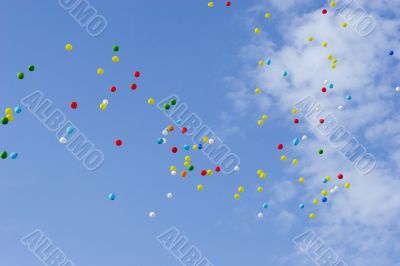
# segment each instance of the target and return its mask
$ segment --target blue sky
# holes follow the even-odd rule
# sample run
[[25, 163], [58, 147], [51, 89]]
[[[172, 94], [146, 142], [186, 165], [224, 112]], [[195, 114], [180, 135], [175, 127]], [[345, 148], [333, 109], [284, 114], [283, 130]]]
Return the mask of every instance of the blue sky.
[[[107, 1], [95, 0], [89, 1], [108, 22], [105, 33], [93, 38], [55, 1], [38, 2], [23, 0], [18, 2], [6, 1], [0, 10], [0, 45], [1, 109], [21, 105], [20, 100], [38, 89], [105, 154], [105, 162], [97, 171], [88, 171], [33, 114], [24, 108], [14, 121], [0, 130], [1, 149], [18, 152], [18, 160], [1, 160], [0, 249], [0, 265], [44, 265], [19, 240], [38, 228], [77, 265], [182, 265], [157, 240], [157, 236], [174, 226], [215, 265], [313, 265], [313, 261], [297, 249], [292, 239], [311, 228], [347, 265], [399, 265], [399, 227], [397, 219], [400, 215], [399, 146], [398, 86], [399, 22], [400, 4], [393, 1], [370, 2], [358, 0], [358, 5], [378, 23], [375, 30], [363, 38], [352, 23], [346, 29], [339, 26], [347, 19], [325, 2], [287, 0], [283, 1], [233, 1], [229, 9], [219, 0], [211, 10], [205, 1]], [[218, 174], [202, 177], [199, 169], [212, 169], [216, 166], [200, 151], [182, 152], [183, 144], [191, 144], [190, 137], [175, 132], [168, 135], [166, 146], [156, 143], [163, 129], [172, 122], [155, 106], [146, 104], [149, 97], [159, 101], [174, 93], [240, 157], [240, 171], [231, 175]], [[309, 95], [325, 106], [326, 113], [330, 113], [377, 159], [377, 166], [370, 174], [363, 175], [319, 132], [316, 121], [309, 122], [299, 114], [300, 124], [294, 125], [291, 111], [295, 103]], [[169, 166], [176, 165], [181, 171], [185, 155], [191, 155], [195, 170], [187, 179], [170, 175]], [[341, 187], [326, 203], [312, 206], [312, 198], [321, 198], [321, 189], [329, 190], [336, 185]], [[119, 64], [111, 62], [113, 44], [120, 45]], [[336, 86], [325, 95], [320, 92], [324, 79]], [[337, 69], [332, 70], [326, 57], [329, 53], [338, 59]], [[238, 201], [232, 198], [239, 185], [246, 190]], [[290, 143], [306, 134], [309, 139], [295, 147]], [[263, 113], [270, 117], [261, 128], [256, 123]], [[104, 98], [110, 100], [106, 111], [101, 111], [98, 106]], [[272, 65], [259, 67], [258, 60], [272, 59]], [[256, 173], [259, 168], [267, 173], [266, 180], [260, 180]], [[333, 182], [324, 185], [321, 180], [329, 174]], [[15, 78], [18, 71], [26, 72], [23, 81]], [[79, 103], [78, 109], [73, 110], [68, 106], [73, 100]], [[176, 155], [169, 152], [172, 145], [181, 148]], [[139, 83], [136, 92], [129, 89], [131, 82]], [[65, 51], [65, 43], [73, 43], [72, 52]], [[122, 148], [114, 145], [116, 138], [124, 141]], [[340, 182], [334, 177], [342, 172], [346, 179]], [[95, 72], [102, 66], [106, 73], [100, 77]], [[132, 76], [137, 69], [143, 74], [138, 80]], [[116, 193], [116, 201], [107, 200], [110, 192]], [[319, 147], [325, 150], [323, 157], [315, 155]], [[204, 184], [204, 192], [195, 190], [198, 183]], [[277, 143], [285, 144], [284, 152], [276, 149]], [[37, 66], [34, 72], [26, 71], [29, 64]], [[296, 181], [301, 175], [307, 180], [303, 185]], [[157, 213], [155, 220], [148, 217], [150, 210]], [[255, 95], [255, 87], [262, 87], [263, 93]], [[321, 15], [321, 8], [328, 8], [328, 16]], [[272, 19], [264, 19], [264, 12], [271, 12]], [[254, 34], [254, 27], [261, 27], [261, 35]], [[113, 94], [108, 90], [114, 84], [118, 90]], [[289, 159], [285, 163], [279, 159], [284, 153]], [[349, 190], [343, 188], [344, 182], [352, 183]], [[165, 198], [168, 192], [175, 194], [172, 200]], [[264, 192], [258, 194], [256, 187], [264, 186]], [[343, 99], [348, 93], [354, 98], [350, 101]], [[290, 161], [299, 158], [299, 164], [293, 166]], [[261, 209], [264, 202], [270, 203], [267, 210]], [[308, 219], [309, 213], [316, 213], [316, 219]], [[264, 220], [256, 219], [259, 212], [264, 214]], [[298, 209], [299, 203], [305, 203], [305, 210]], [[314, 37], [312, 44], [307, 41], [308, 35]], [[328, 49], [321, 46], [323, 41], [328, 42]], [[282, 76], [284, 70], [289, 72], [287, 79]], [[387, 54], [390, 50], [396, 51], [393, 57]], [[344, 104], [343, 112], [336, 108]]]

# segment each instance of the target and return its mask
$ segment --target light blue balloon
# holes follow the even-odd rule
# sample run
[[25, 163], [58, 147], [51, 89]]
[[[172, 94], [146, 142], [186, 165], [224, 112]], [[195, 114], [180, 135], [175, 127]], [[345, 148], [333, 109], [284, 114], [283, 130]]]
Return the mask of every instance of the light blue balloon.
[[18, 114], [22, 112], [22, 108], [20, 107], [15, 107], [14, 111], [16, 111], [14, 112]]
[[110, 201], [111, 200], [112, 201], [116, 199], [116, 195], [114, 193], [110, 193], [108, 197]]
[[72, 134], [74, 130], [74, 128], [72, 127], [68, 127], [66, 131], [68, 135]]
[[269, 207], [267, 203], [264, 203], [263, 206], [264, 209], [267, 209]]
[[296, 138], [293, 140], [293, 145], [297, 146], [300, 142], [300, 139]]
[[11, 160], [12, 159], [16, 159], [18, 156], [18, 154], [14, 152], [13, 151], [10, 155]]
[[352, 98], [352, 96], [351, 95], [347, 95], [346, 98], [347, 100], [351, 100]]
[[304, 209], [304, 204], [299, 204], [299, 208], [302, 209]]
[[190, 149], [190, 145], [186, 145], [188, 144], [184, 145], [184, 150], [189, 150]]
[[332, 82], [329, 87], [330, 88], [334, 88], [334, 84]]
[[287, 77], [288, 76], [288, 72], [286, 71], [284, 71], [283, 74], [284, 77]]
[[269, 59], [268, 59], [266, 63], [268, 64], [266, 65], [270, 65], [272, 61]]

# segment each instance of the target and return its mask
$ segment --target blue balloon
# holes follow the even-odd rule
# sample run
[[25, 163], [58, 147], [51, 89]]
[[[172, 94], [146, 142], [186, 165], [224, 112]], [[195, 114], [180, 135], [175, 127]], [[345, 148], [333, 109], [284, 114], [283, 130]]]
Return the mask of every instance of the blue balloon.
[[352, 98], [352, 96], [351, 95], [347, 95], [346, 98], [347, 100], [351, 100]]
[[15, 113], [19, 114], [19, 113], [23, 112], [22, 111], [21, 107], [15, 107], [14, 112], [15, 110]]
[[202, 149], [203, 147], [204, 146], [200, 143], [199, 145], [198, 143], [198, 149]]
[[16, 159], [18, 156], [18, 154], [14, 152], [13, 151], [10, 155], [11, 160], [12, 159]]
[[323, 197], [322, 200], [322, 202], [327, 202], [327, 198], [325, 197]]
[[284, 77], [287, 77], [288, 76], [288, 72], [286, 71], [284, 71], [283, 74]]
[[293, 140], [293, 145], [295, 145], [295, 146], [299, 144], [300, 143], [300, 139], [296, 138]]
[[66, 131], [68, 135], [72, 134], [72, 133], [74, 130], [74, 128], [72, 127], [68, 127], [66, 130]]
[[179, 125], [183, 124], [182, 123], [182, 119], [181, 121], [180, 119], [175, 122]]
[[184, 145], [183, 149], [184, 147], [184, 150], [189, 150], [190, 149], [190, 145], [186, 145], [188, 144]]
[[334, 88], [334, 84], [332, 82], [329, 86], [329, 88]]
[[389, 54], [390, 56], [394, 55], [394, 51], [390, 51]]
[[329, 181], [325, 178], [324, 177], [323, 183], [327, 183]]
[[114, 193], [110, 193], [108, 197], [110, 201], [111, 199], [111, 201], [115, 200], [116, 196]]
[[164, 140], [163, 142], [163, 138], [159, 138], [157, 142], [159, 144], [163, 144]]
[[271, 60], [269, 58], [266, 63], [268, 64], [266, 65], [270, 65], [271, 64]]
[[264, 203], [263, 206], [264, 209], [267, 209], [268, 208], [268, 204], [266, 203]]
[[302, 209], [304, 209], [304, 204], [299, 204], [299, 208]]

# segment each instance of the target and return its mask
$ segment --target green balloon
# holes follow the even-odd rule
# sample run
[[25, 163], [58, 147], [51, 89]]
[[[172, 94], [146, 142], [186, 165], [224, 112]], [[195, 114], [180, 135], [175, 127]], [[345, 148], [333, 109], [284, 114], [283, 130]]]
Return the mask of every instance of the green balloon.
[[194, 166], [193, 165], [189, 165], [188, 169], [189, 171], [193, 171], [194, 170]]
[[3, 151], [0, 156], [1, 156], [2, 159], [6, 159], [8, 155], [6, 151]]
[[7, 117], [3, 117], [1, 120], [2, 124], [4, 125], [8, 124], [9, 120]]
[[113, 48], [114, 52], [118, 52], [119, 50], [119, 46], [118, 45], [114, 45]]
[[17, 75], [18, 79], [23, 79], [24, 77], [24, 73], [22, 72], [18, 72]]
[[168, 110], [170, 109], [170, 105], [167, 103], [165, 103], [164, 106], [165, 109]]
[[33, 65], [29, 65], [28, 68], [29, 72], [30, 70], [31, 72], [35, 70], [35, 66]]
[[170, 101], [171, 105], [175, 105], [177, 103], [176, 99], [173, 99]]
[[324, 151], [322, 150], [324, 149], [319, 149], [318, 152], [319, 155], [322, 155]]

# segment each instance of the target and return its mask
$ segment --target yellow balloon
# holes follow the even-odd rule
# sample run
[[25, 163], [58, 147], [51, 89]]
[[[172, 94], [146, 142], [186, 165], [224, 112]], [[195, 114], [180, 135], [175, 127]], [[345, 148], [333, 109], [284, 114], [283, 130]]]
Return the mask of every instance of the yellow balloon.
[[321, 193], [321, 195], [326, 196], [328, 195], [328, 191], [327, 190], [323, 190]]
[[266, 175], [263, 171], [259, 176], [261, 179], [265, 179]]
[[197, 150], [198, 149], [198, 145], [194, 144], [192, 148], [194, 149], [192, 150]]
[[309, 42], [312, 42], [313, 41], [313, 37], [309, 36], [308, 39]]
[[243, 186], [239, 186], [238, 188], [238, 192], [241, 193], [245, 192], [244, 191], [244, 187]]
[[170, 171], [176, 171], [176, 166], [172, 165], [170, 167]]
[[315, 218], [315, 214], [314, 213], [310, 213], [309, 216], [310, 219], [314, 219]]
[[65, 48], [67, 51], [71, 51], [73, 48], [72, 44], [68, 43], [69, 44], [66, 44]]
[[12, 114], [7, 114], [6, 116], [10, 123], [11, 122], [14, 120], [14, 116], [13, 118]]
[[342, 25], [342, 27], [346, 28], [348, 24], [345, 22], [343, 22]]
[[234, 196], [235, 199], [239, 199], [240, 198], [240, 194], [236, 193]]
[[261, 60], [257, 63], [261, 66], [264, 66], [265, 64], [266, 63], [262, 60]]
[[268, 118], [269, 117], [265, 114], [263, 115], [262, 116], [262, 120], [267, 120]]
[[184, 164], [185, 167], [187, 167], [191, 164], [190, 163], [189, 161], [185, 161]]
[[202, 184], [198, 184], [197, 186], [197, 190], [202, 191], [204, 188]]
[[116, 63], [120, 61], [118, 60], [120, 60], [118, 56], [116, 56], [116, 55], [112, 57], [112, 61]]
[[207, 170], [207, 175], [211, 176], [213, 173], [213, 171], [211, 170]]
[[264, 172], [261, 170], [257, 170], [257, 175], [259, 175]]
[[331, 7], [335, 7], [336, 6], [336, 2], [335, 1], [331, 1], [330, 4]]
[[263, 188], [260, 186], [258, 186], [257, 191], [261, 193], [262, 191], [263, 193]]
[[346, 188], [350, 188], [351, 184], [350, 186], [350, 183], [345, 183], [344, 187]]
[[258, 120], [258, 125], [261, 126], [265, 123], [264, 122], [263, 120]]
[[325, 178], [328, 182], [329, 180], [330, 182], [331, 178], [330, 176], [326, 176]]
[[284, 155], [282, 155], [280, 159], [283, 161], [286, 161], [287, 157]]
[[103, 75], [104, 73], [104, 72], [103, 68], [98, 68], [97, 71], [98, 76], [99, 75]]
[[328, 55], [328, 60], [332, 60], [333, 58], [333, 56], [332, 55]]
[[332, 64], [331, 67], [333, 69], [337, 68], [336, 67], [336, 64]]
[[148, 102], [149, 105], [153, 105], [155, 102], [156, 101], [152, 98], [149, 98], [147, 102]]
[[293, 165], [297, 165], [299, 161], [297, 160], [299, 159], [293, 159], [292, 161]]
[[257, 94], [261, 93], [261, 89], [260, 88], [256, 88], [255, 91], [256, 95]]
[[212, 2], [208, 2], [208, 7], [212, 8], [213, 6], [214, 8], [214, 3]]
[[332, 63], [333, 62], [335, 64], [336, 64], [338, 60], [337, 59], [333, 59]]
[[323, 47], [327, 47], [328, 45], [328, 43], [327, 42], [323, 42], [322, 45]]
[[291, 112], [292, 112], [293, 115], [296, 115], [298, 112], [296, 108], [293, 108]]
[[190, 162], [191, 161], [191, 157], [187, 155], [187, 156], [184, 157], [184, 160]]
[[313, 204], [316, 205], [318, 204], [318, 200], [317, 199], [313, 199]]
[[262, 31], [258, 28], [255, 28], [254, 31], [257, 35], [258, 34]]
[[105, 103], [101, 103], [100, 105], [100, 109], [103, 110], [105, 110], [107, 106]]
[[299, 180], [300, 183], [304, 183], [305, 179], [302, 177], [300, 177]]
[[13, 111], [12, 108], [9, 107], [5, 109], [5, 113], [6, 115], [11, 114], [12, 114]]
[[208, 136], [204, 136], [203, 138], [203, 142], [206, 143], [208, 143], [209, 139]]
[[267, 19], [271, 17], [271, 14], [270, 13], [266, 13], [265, 15], [265, 19], [266, 17]]

